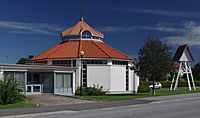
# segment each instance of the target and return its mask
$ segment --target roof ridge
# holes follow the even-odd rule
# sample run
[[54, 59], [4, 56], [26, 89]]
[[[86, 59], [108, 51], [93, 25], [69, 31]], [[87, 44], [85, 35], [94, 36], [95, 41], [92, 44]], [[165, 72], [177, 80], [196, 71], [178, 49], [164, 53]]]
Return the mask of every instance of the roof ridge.
[[79, 24], [81, 21], [80, 21], [73, 26], [71, 31], [70, 34], [73, 32], [75, 32], [73, 31], [77, 29], [76, 28]]
[[[103, 38], [104, 37], [102, 33], [91, 27], [87, 22], [83, 21], [87, 26], [87, 27], [91, 28], [89, 29], [91, 30], [95, 33], [101, 37]], [[93, 35], [94, 35], [94, 34], [93, 33]], [[101, 36], [101, 35], [102, 35], [103, 36]]]
[[195, 60], [195, 59], [190, 50], [188, 45], [186, 46], [184, 51], [187, 49], [193, 61]]
[[100, 47], [99, 45], [94, 42], [96, 41], [92, 41], [92, 43], [93, 43], [103, 52], [110, 58], [112, 57], [106, 52], [106, 51], [101, 48]]

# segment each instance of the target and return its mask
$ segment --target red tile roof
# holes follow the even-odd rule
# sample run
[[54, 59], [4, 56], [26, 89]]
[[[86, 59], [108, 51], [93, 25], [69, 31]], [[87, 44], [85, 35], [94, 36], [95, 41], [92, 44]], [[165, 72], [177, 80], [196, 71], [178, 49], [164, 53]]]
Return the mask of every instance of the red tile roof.
[[62, 32], [61, 33], [61, 37], [73, 35], [80, 35], [82, 31], [87, 30], [91, 32], [93, 36], [98, 36], [102, 38], [104, 38], [104, 37], [103, 33], [100, 32], [94, 29], [90, 26], [83, 20], [80, 20], [79, 22], [72, 27], [69, 28]]
[[129, 60], [133, 60], [132, 58], [111, 47], [100, 41], [90, 40], [68, 40], [70, 41], [63, 42], [45, 51], [31, 59], [32, 61], [36, 60], [51, 59], [59, 59], [76, 58], [80, 58], [80, 51], [84, 51], [83, 59], [84, 58], [109, 58], [118, 59]]

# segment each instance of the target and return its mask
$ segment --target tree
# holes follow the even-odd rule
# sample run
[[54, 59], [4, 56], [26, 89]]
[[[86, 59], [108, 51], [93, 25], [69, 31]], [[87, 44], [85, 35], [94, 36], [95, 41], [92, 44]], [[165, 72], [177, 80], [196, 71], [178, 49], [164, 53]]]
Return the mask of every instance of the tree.
[[199, 62], [194, 66], [193, 71], [193, 73], [194, 79], [199, 80], [200, 80], [200, 62]]
[[26, 57], [22, 58], [20, 58], [17, 63], [18, 64], [26, 64], [30, 63], [30, 59]]
[[[170, 72], [171, 56], [170, 48], [165, 44], [161, 42], [158, 38], [148, 37], [147, 37], [145, 41], [145, 45], [139, 50], [138, 59], [139, 57], [139, 63], [137, 64], [138, 70], [139, 68], [138, 75], [143, 78], [147, 78], [148, 80], [153, 81], [154, 84], [156, 79], [156, 81], [158, 81], [163, 77], [164, 77]], [[155, 95], [155, 86], [153, 86], [153, 93], [151, 94]]]

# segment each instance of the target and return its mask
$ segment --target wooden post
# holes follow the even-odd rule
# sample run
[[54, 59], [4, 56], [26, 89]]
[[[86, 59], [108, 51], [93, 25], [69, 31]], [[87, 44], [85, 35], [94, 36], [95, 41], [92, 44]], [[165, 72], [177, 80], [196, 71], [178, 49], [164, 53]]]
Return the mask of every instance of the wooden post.
[[185, 66], [186, 73], [187, 77], [189, 90], [191, 90], [190, 79], [189, 78], [188, 69], [187, 62], [184, 62]]
[[170, 92], [173, 88], [174, 80], [176, 75], [177, 74], [174, 74], [170, 88]]
[[174, 89], [175, 91], [178, 85], [178, 81], [182, 68], [182, 62], [180, 62], [179, 69], [177, 75], [175, 84]]
[[189, 70], [191, 77], [194, 90], [196, 90], [196, 89], [193, 76], [191, 67], [189, 65]]

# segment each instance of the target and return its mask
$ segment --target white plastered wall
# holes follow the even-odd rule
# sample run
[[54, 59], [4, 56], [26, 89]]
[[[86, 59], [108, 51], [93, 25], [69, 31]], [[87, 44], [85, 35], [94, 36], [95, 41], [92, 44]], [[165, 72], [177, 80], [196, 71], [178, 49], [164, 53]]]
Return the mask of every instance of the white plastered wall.
[[81, 67], [81, 61], [82, 60], [78, 59], [76, 61], [76, 68], [77, 66], [75, 77], [76, 78], [75, 81], [75, 88], [80, 87], [80, 81]]
[[133, 75], [134, 71], [129, 68], [129, 91], [134, 91], [134, 81], [133, 83], [134, 79], [134, 76]]
[[[87, 66], [87, 84], [88, 88], [90, 85], [91, 87], [95, 84], [96, 85], [103, 86], [103, 90], [106, 91], [108, 91], [110, 93], [124, 93], [137, 92], [137, 91], [139, 84], [139, 78], [134, 72], [134, 70], [131, 70], [129, 67], [129, 89], [130, 90], [126, 91], [126, 66], [124, 65], [113, 65], [109, 63], [110, 64], [105, 65], [93, 64], [90, 65], [89, 63]], [[77, 67], [80, 67], [77, 69], [76, 76], [76, 89], [80, 84], [80, 72], [81, 68], [80, 64], [80, 60], [77, 60]], [[131, 64], [130, 66], [132, 66]]]
[[110, 91], [110, 72], [111, 74], [110, 70], [111, 70], [110, 66], [104, 65], [87, 65], [87, 86], [93, 87], [94, 85], [98, 85], [99, 87], [101, 86], [103, 87], [103, 91]]
[[113, 65], [112, 67], [111, 65], [111, 79], [110, 77], [111, 81], [110, 82], [111, 88], [110, 92], [112, 93], [113, 91], [113, 93], [124, 92], [126, 91], [126, 66], [117, 65]]

